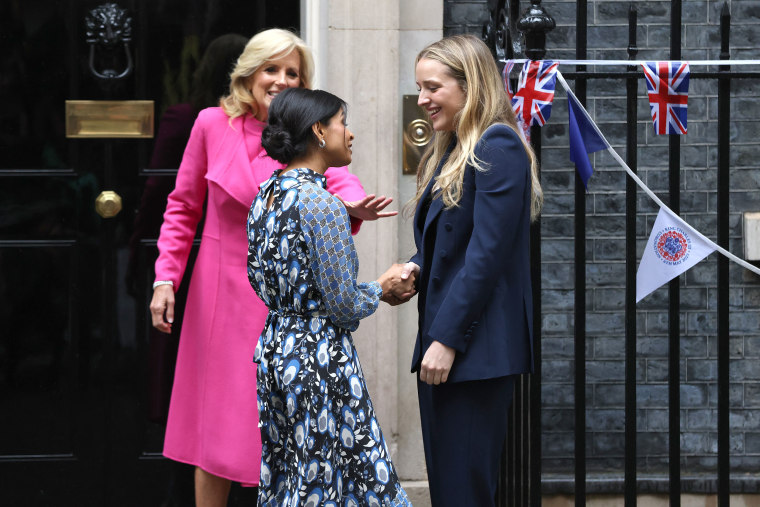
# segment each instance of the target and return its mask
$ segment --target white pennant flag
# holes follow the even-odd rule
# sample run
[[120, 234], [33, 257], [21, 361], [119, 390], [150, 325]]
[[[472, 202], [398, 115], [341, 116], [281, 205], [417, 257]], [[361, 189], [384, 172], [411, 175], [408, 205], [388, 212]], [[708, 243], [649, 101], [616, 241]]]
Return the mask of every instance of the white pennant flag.
[[691, 226], [660, 208], [659, 212], [640, 262], [637, 274], [636, 303], [664, 284], [686, 271], [716, 250], [712, 243], [703, 240]]

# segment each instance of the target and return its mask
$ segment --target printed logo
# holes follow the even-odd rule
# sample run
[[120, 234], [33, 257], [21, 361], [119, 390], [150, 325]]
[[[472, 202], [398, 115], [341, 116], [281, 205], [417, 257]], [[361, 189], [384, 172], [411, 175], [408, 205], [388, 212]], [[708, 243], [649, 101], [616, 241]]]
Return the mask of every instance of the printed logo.
[[657, 256], [663, 263], [673, 266], [685, 262], [688, 258], [692, 248], [692, 241], [687, 232], [677, 227], [666, 227], [655, 236], [654, 243], [654, 251]]

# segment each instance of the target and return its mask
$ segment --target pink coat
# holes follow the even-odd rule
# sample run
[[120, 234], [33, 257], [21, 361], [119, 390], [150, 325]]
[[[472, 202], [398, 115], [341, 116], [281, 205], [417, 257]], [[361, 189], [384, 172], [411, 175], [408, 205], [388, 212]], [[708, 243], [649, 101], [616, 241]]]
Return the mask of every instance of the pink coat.
[[[168, 458], [198, 466], [212, 474], [248, 485], [258, 485], [261, 451], [256, 392], [256, 365], [252, 361], [253, 353], [267, 313], [266, 307], [256, 296], [247, 279], [247, 254], [246, 217], [260, 184], [283, 165], [268, 157], [259, 144], [264, 124], [250, 117], [245, 122], [254, 122], [255, 136], [245, 135], [243, 118], [237, 118], [229, 125], [227, 115], [218, 107], [201, 110], [192, 130], [177, 177], [175, 189], [169, 196], [158, 243], [159, 255], [155, 265], [156, 280], [170, 280], [179, 287], [207, 197], [207, 208], [200, 248], [190, 284], [182, 328], [164, 446], [164, 455]], [[365, 195], [359, 180], [344, 168], [329, 168], [326, 173], [328, 190], [348, 200], [357, 200]], [[246, 143], [256, 142], [257, 160], [251, 164]], [[360, 222], [352, 222], [352, 231], [357, 232]]]

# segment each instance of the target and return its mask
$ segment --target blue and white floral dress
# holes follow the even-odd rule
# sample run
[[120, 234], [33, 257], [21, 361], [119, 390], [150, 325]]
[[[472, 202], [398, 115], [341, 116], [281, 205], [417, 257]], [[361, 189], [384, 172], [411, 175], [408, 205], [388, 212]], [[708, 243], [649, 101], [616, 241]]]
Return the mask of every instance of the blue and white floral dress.
[[[369, 396], [350, 332], [357, 328], [360, 320], [376, 311], [382, 291], [377, 282], [357, 283], [358, 260], [351, 235], [349, 218], [342, 203], [326, 191], [324, 177], [308, 169], [300, 168], [276, 173], [262, 185], [250, 211], [247, 227], [249, 244], [248, 277], [257, 294], [270, 310], [253, 360], [258, 363], [257, 388], [262, 439], [262, 460], [258, 502], [260, 506], [404, 506], [411, 505], [399, 482]], [[266, 204], [271, 197], [273, 201], [269, 209]]]

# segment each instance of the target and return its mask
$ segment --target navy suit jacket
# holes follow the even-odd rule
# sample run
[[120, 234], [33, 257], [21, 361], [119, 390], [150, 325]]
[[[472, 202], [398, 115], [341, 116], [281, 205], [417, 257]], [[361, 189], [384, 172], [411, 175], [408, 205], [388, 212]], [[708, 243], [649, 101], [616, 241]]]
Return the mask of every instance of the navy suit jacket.
[[[434, 177], [417, 205], [413, 226], [417, 252], [411, 260], [421, 267], [418, 283], [419, 328], [412, 363], [412, 372], [417, 371], [426, 350], [434, 340], [456, 349], [457, 353], [447, 382], [455, 382], [492, 378], [532, 371], [532, 302], [529, 241], [531, 186], [529, 159], [517, 134], [506, 125], [494, 125], [487, 129], [477, 144], [475, 154], [487, 171], [481, 171], [467, 165], [464, 176], [462, 197], [458, 206], [445, 209], [441, 198], [433, 199], [425, 214], [425, 202], [429, 199]], [[436, 177], [453, 146], [453, 142], [436, 171]]]

